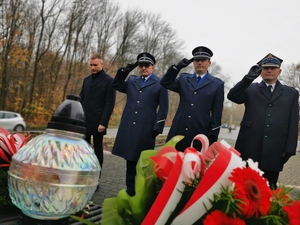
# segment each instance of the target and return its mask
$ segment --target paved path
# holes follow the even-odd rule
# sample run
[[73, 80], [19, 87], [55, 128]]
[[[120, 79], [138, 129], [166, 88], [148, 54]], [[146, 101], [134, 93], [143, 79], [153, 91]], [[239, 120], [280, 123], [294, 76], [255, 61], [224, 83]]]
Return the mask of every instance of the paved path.
[[[125, 189], [125, 160], [117, 156], [113, 155], [108, 151], [105, 151], [103, 168], [101, 175], [100, 187], [95, 193], [92, 200], [95, 204], [102, 205], [104, 198], [116, 197], [117, 193], [122, 189]], [[300, 194], [300, 153], [297, 152], [296, 156], [292, 157], [286, 164], [282, 172], [280, 173], [279, 180], [282, 184], [295, 188], [295, 190], [291, 193]], [[227, 141], [233, 147], [236, 140], [231, 137], [236, 138], [238, 131], [236, 130], [232, 131], [229, 135], [227, 130], [222, 130], [219, 137], [219, 141], [223, 139]]]

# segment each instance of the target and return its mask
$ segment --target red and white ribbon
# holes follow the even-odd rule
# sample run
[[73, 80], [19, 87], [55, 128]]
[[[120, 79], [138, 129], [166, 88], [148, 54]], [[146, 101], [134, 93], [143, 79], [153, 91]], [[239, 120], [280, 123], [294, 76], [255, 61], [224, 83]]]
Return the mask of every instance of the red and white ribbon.
[[165, 224], [169, 217], [176, 207], [182, 195], [185, 186], [184, 182], [189, 182], [193, 179], [195, 179], [197, 175], [198, 177], [202, 162], [201, 157], [198, 151], [193, 148], [187, 148], [183, 155], [181, 152], [177, 152], [176, 158], [175, 162], [171, 160], [170, 156], [174, 153], [172, 147], [167, 147], [161, 150], [156, 156], [150, 158], [156, 163], [156, 169], [155, 169], [157, 176], [162, 180], [166, 180], [156, 199], [148, 213], [143, 221], [142, 225], [155, 224]]
[[[169, 217], [171, 213], [175, 208], [181, 197], [181, 193], [184, 188], [183, 179], [181, 171], [183, 161], [181, 155], [177, 154], [175, 162], [172, 167], [168, 176], [164, 184], [152, 206], [143, 221], [142, 225], [157, 224], [165, 224]], [[156, 158], [154, 161], [157, 163], [160, 161]]]
[[227, 186], [232, 183], [228, 179], [233, 169], [237, 167], [243, 167], [243, 163], [237, 151], [225, 142], [217, 142], [209, 147], [209, 141], [205, 135], [198, 135], [191, 141], [197, 140], [201, 142], [202, 146], [201, 152], [199, 152], [192, 147], [187, 148], [184, 153], [178, 152], [172, 147], [166, 147], [160, 150], [156, 156], [151, 158], [156, 164], [155, 171], [158, 177], [165, 182], [156, 199], [141, 225], [156, 224], [165, 224], [179, 202], [186, 183], [198, 177], [200, 173], [203, 175], [200, 182], [189, 200], [183, 209], [171, 224], [177, 225], [182, 224], [192, 224], [202, 217], [211, 206], [209, 199], [213, 199], [213, 194], [221, 192], [220, 185]]
[[231, 149], [229, 149], [220, 143], [216, 142], [206, 151], [204, 153], [204, 158], [206, 158], [205, 155], [208, 156], [217, 153], [214, 160], [207, 169], [204, 174], [199, 184], [188, 202], [184, 208], [180, 213], [174, 220], [172, 224], [176, 225], [187, 224], [192, 224], [205, 214], [207, 209], [211, 208], [211, 204], [208, 199], [213, 199], [213, 194], [221, 192], [220, 186], [222, 185], [225, 187], [232, 184], [232, 183], [228, 178], [234, 168], [241, 167], [244, 165], [241, 158]]

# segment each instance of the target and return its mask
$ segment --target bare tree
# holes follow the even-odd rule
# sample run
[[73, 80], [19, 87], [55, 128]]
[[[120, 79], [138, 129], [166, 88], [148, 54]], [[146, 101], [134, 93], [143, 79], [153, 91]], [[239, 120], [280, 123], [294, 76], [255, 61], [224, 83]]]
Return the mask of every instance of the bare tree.
[[230, 80], [230, 76], [226, 74], [226, 75], [222, 73], [222, 69], [221, 66], [216, 63], [217, 62], [212, 61], [211, 66], [209, 68], [209, 72], [214, 76], [220, 78], [224, 83], [225, 81], [225, 92], [231, 88], [229, 85]]
[[0, 38], [1, 42], [0, 49], [1, 56], [0, 65], [0, 76], [1, 80], [0, 93], [0, 108], [4, 109], [6, 102], [8, 91], [8, 84], [9, 66], [12, 59], [11, 54], [19, 37], [19, 34], [22, 21], [20, 17], [22, 6], [22, 2], [17, 0], [12, 0], [1, 5], [2, 9], [1, 22]]
[[116, 27], [116, 40], [115, 45], [116, 51], [111, 61], [112, 64], [116, 64], [118, 66], [124, 66], [128, 63], [135, 60], [136, 56], [139, 52], [138, 46], [138, 42], [137, 42], [139, 34], [140, 27], [143, 14], [140, 10], [136, 9], [125, 12], [124, 16], [120, 15], [121, 19], [120, 25]]
[[182, 41], [178, 40], [176, 36], [176, 32], [172, 29], [168, 23], [162, 20], [159, 14], [146, 13], [143, 17], [140, 34], [138, 40], [139, 46], [138, 46], [141, 51], [145, 51], [150, 53], [154, 55], [157, 60], [156, 71], [161, 76], [165, 73], [167, 68], [176, 61], [181, 58], [181, 52], [183, 45]]
[[114, 36], [115, 30], [117, 29], [119, 22], [119, 6], [115, 4], [108, 0], [103, 0], [99, 1], [94, 6], [93, 13], [93, 17], [95, 24], [93, 31], [93, 38], [94, 40], [92, 45], [96, 47], [91, 48], [91, 52], [89, 53], [96, 52], [103, 56], [105, 60], [109, 55], [111, 53], [113, 42], [112, 40]]
[[66, 82], [63, 89], [63, 93], [62, 100], [65, 98], [66, 94], [69, 90], [70, 79], [75, 75], [77, 69], [77, 65], [76, 62], [80, 57], [78, 54], [78, 49], [80, 45], [81, 42], [80, 35], [83, 30], [83, 29], [87, 22], [89, 22], [90, 18], [90, 12], [93, 10], [94, 2], [90, 0], [86, 0], [82, 1], [74, 1], [71, 13], [70, 24], [70, 28], [74, 28], [72, 37], [73, 41], [72, 39], [71, 45], [68, 45], [68, 49], [66, 61], [67, 61], [67, 73]]
[[[33, 62], [35, 46], [37, 33], [40, 22], [38, 18], [38, 15], [35, 9], [35, 2], [28, 2], [28, 4], [24, 4], [22, 12], [23, 16], [24, 24], [22, 28], [23, 33], [22, 37], [21, 34], [19, 37], [22, 42], [22, 45], [25, 50], [25, 54], [26, 59], [24, 65], [23, 71], [19, 74], [23, 74], [23, 82], [21, 86], [21, 95], [20, 109], [20, 113], [24, 111], [28, 102], [28, 98], [27, 97], [29, 93], [30, 89], [32, 85], [32, 68], [31, 66]], [[20, 76], [16, 79], [20, 80]]]
[[300, 63], [296, 64], [293, 63], [293, 64], [287, 66], [287, 68], [284, 68], [282, 74], [282, 75], [278, 78], [282, 80], [284, 84], [291, 86], [295, 88], [299, 91], [300, 91]]
[[43, 83], [44, 79], [44, 75], [41, 69], [39, 64], [45, 54], [49, 51], [51, 44], [54, 32], [56, 28], [56, 24], [61, 14], [61, 10], [57, 10], [57, 5], [59, 5], [59, 0], [55, 0], [51, 1], [51, 4], [45, 4], [46, 0], [41, 0], [41, 5], [37, 4], [37, 10], [39, 11], [40, 19], [40, 27], [38, 35], [34, 61], [33, 70], [32, 86], [30, 90], [29, 99], [29, 104], [33, 104], [35, 97], [41, 97], [44, 88]]
[[141, 27], [142, 31], [140, 36], [139, 39], [139, 46], [142, 51], [145, 51], [150, 53], [154, 55], [157, 59], [161, 58], [161, 51], [160, 46], [161, 48], [162, 39], [164, 38], [164, 34], [168, 31], [166, 28], [168, 25], [166, 22], [161, 20], [161, 16], [157, 14], [147, 13], [146, 12], [143, 19], [143, 23]]

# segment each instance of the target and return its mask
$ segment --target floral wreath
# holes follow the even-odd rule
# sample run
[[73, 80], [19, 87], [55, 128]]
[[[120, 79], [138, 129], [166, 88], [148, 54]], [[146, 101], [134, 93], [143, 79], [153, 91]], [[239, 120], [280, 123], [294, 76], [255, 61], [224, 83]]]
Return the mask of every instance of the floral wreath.
[[30, 135], [29, 134], [26, 138], [23, 134], [19, 133], [16, 133], [12, 134], [8, 131], [5, 129], [0, 127], [0, 206], [11, 205], [12, 205], [11, 198], [10, 200], [7, 183], [8, 176], [7, 172], [9, 168], [11, 161], [12, 157], [27, 141], [30, 137]]
[[135, 184], [136, 195], [132, 197], [128, 195], [124, 189], [119, 192], [116, 198], [108, 198], [104, 200], [101, 224], [104, 225], [167, 224], [177, 225], [181, 224], [218, 225], [244, 225], [248, 224], [263, 225], [300, 225], [300, 201], [292, 198], [289, 194], [291, 190], [281, 185], [275, 192], [270, 188], [267, 180], [262, 176], [263, 172], [258, 168], [258, 164], [250, 159], [245, 162], [240, 158], [240, 153], [224, 141], [213, 143], [210, 147], [207, 137], [203, 135], [198, 135], [193, 139], [202, 142], [202, 148], [199, 152], [191, 146], [181, 153], [175, 149], [175, 144], [181, 140], [184, 136], [175, 136], [159, 150], [147, 150], [142, 152], [137, 165], [136, 186]]

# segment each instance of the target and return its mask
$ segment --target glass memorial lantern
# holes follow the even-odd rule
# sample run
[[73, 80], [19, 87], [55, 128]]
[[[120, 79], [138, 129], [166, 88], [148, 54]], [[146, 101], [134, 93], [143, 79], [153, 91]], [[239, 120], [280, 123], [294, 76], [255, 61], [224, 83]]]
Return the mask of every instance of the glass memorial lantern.
[[83, 139], [85, 134], [85, 119], [79, 96], [72, 95], [68, 95], [66, 100], [57, 108], [48, 125], [45, 133], [37, 136], [24, 145], [12, 158], [11, 164], [9, 168], [9, 175], [8, 179], [9, 191], [12, 202], [27, 216], [35, 219], [44, 220], [56, 220], [68, 217], [70, 215], [82, 210], [92, 197], [98, 184], [99, 175], [101, 170], [99, 162], [92, 147]]

